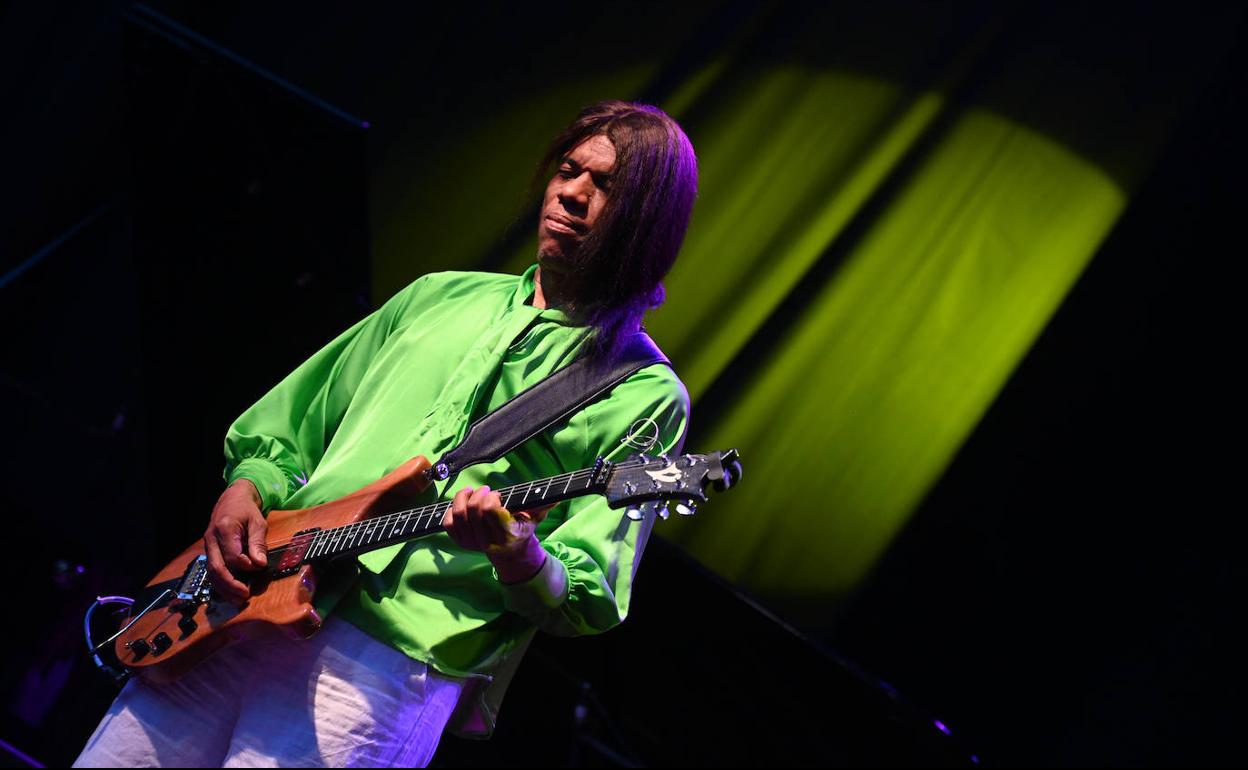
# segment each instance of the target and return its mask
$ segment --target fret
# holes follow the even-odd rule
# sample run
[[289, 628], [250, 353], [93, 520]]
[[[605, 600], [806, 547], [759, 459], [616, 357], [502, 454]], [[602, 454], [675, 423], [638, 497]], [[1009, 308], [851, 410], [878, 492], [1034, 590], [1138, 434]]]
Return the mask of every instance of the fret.
[[440, 505], [438, 504], [431, 505], [429, 514], [430, 518], [429, 522], [423, 526], [426, 530], [431, 532], [439, 529], [444, 518], [451, 507], [450, 503]]
[[[326, 559], [342, 553], [370, 551], [388, 544], [422, 537], [442, 530], [442, 522], [451, 506], [450, 501], [439, 501], [429, 505], [363, 520], [316, 533], [304, 557], [303, 562]], [[591, 488], [594, 476], [586, 469], [508, 486], [497, 491], [503, 508], [523, 510], [579, 496]]]
[[312, 544], [304, 558], [305, 561], [314, 558], [319, 555], [325, 541], [324, 536], [325, 533], [318, 533], [315, 537]]
[[336, 552], [347, 551], [350, 547], [351, 527], [348, 525], [338, 528], [338, 541], [336, 544]]

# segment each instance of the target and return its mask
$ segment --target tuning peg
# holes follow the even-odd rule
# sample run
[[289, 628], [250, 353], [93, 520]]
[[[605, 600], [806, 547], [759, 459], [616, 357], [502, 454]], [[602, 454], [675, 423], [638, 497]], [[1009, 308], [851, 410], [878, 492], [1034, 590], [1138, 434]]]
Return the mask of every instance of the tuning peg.
[[626, 516], [633, 521], [641, 521], [644, 517], [644, 516], [640, 508], [636, 506], [629, 506], [626, 510]]
[[713, 487], [719, 492], [724, 492], [740, 481], [742, 474], [742, 469], [739, 461], [734, 459], [723, 465], [720, 477], [712, 482]]
[[696, 503], [690, 499], [689, 501], [678, 503], [675, 508], [677, 514], [683, 516], [693, 516], [696, 512]]
[[665, 504], [657, 510], [657, 514], [661, 519], [666, 521], [670, 515], [670, 511], [667, 505]]

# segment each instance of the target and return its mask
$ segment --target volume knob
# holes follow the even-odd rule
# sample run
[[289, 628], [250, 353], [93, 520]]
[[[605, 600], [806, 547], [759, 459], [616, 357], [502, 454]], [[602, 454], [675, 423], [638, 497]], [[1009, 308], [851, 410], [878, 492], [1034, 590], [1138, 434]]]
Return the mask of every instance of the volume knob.
[[154, 654], [158, 655], [168, 650], [172, 645], [172, 639], [166, 632], [161, 632], [153, 637], [151, 643]]
[[140, 638], [130, 642], [127, 646], [134, 655], [134, 660], [138, 661], [147, 655], [151, 649], [148, 643], [145, 639]]

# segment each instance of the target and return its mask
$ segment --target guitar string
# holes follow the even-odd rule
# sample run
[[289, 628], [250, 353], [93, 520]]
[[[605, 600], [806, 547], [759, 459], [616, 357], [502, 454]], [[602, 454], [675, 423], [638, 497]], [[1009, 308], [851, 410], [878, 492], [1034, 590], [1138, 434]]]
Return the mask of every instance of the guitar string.
[[[443, 500], [423, 507], [365, 519], [312, 534], [309, 544], [309, 552], [320, 542], [328, 543], [332, 540], [338, 540], [331, 546], [323, 549], [315, 556], [320, 557], [343, 541], [350, 542], [366, 533], [384, 532], [388, 527], [391, 532], [382, 535], [381, 540], [396, 540], [395, 526], [406, 516], [407, 520], [398, 528], [401, 533], [407, 529], [413, 517], [417, 522], [410, 532], [398, 537], [402, 539], [409, 539], [438, 530], [453, 501]], [[557, 486], [559, 482], [565, 482], [565, 490], [571, 487], [573, 481], [592, 478], [592, 470], [545, 479], [544, 488], [548, 489]], [[491, 492], [497, 493], [504, 502], [503, 507], [510, 505], [513, 496], [524, 488], [526, 498], [537, 485], [536, 481], [527, 485], [523, 483]], [[587, 485], [577, 491], [581, 493], [588, 489]], [[421, 523], [427, 515], [430, 521]]]
[[[453, 503], [444, 500], [422, 507], [360, 520], [349, 524], [309, 534], [307, 538], [308, 549], [304, 554], [314, 553], [313, 558], [318, 558], [338, 550], [337, 545], [345, 540], [353, 549], [357, 544], [352, 542], [362, 534], [369, 533], [365, 543], [370, 546], [367, 551], [377, 546], [382, 541], [408, 540], [426, 535], [440, 528], [446, 513]], [[507, 494], [503, 506], [510, 506], [512, 498], [521, 488], [525, 488], [525, 499], [541, 481], [546, 490], [557, 487], [559, 482], [564, 482], [564, 492], [571, 488], [571, 482], [593, 477], [595, 469], [587, 469], [531, 482], [527, 486], [523, 483], [493, 491], [501, 496]], [[652, 459], [620, 462], [615, 468], [632, 469], [653, 463]], [[373, 534], [379, 530], [384, 532], [387, 527], [391, 530], [376, 542], [369, 542]], [[581, 496], [590, 486], [586, 485], [568, 498]], [[417, 522], [410, 532], [405, 532], [414, 515]], [[397, 538], [394, 527], [405, 515], [407, 519], [398, 528]], [[430, 521], [424, 522], [426, 515]], [[318, 551], [317, 546], [324, 546]]]
[[[436, 512], [439, 507], [445, 509], [450, 507], [452, 501], [441, 500], [434, 503], [414, 508], [362, 519], [358, 521], [323, 530], [308, 533], [299, 537], [314, 541], [330, 533], [338, 533], [346, 536], [350, 530], [360, 530], [370, 527], [384, 526], [396, 522], [401, 517], [415, 515], [419, 519]], [[558, 481], [570, 483], [581, 478], [593, 477], [592, 469], [545, 479], [547, 489]], [[491, 491], [501, 496], [506, 495], [508, 499], [521, 489], [536, 486], [537, 481], [530, 483], [523, 483]], [[286, 546], [295, 541], [293, 535], [290, 539], [275, 541], [267, 544], [270, 551]]]
[[[396, 523], [398, 518], [406, 515], [419, 514], [416, 518], [420, 519], [437, 512], [438, 507], [442, 507], [442, 516], [431, 519], [429, 523], [417, 526], [432, 531], [433, 520], [440, 522], [445, 515], [445, 510], [451, 506], [451, 501], [439, 501], [424, 506], [360, 520], [355, 522], [326, 530], [317, 531], [300, 537], [308, 537], [310, 547], [319, 539], [331, 533], [338, 533], [339, 538], [346, 536], [349, 541], [359, 530]], [[547, 489], [561, 481], [569, 485], [574, 481], [593, 476], [596, 470], [591, 468], [581, 470], [544, 479]], [[624, 461], [614, 465], [614, 469], [633, 469], [655, 461], [649, 460]], [[509, 504], [510, 497], [527, 485], [523, 482], [519, 484], [492, 491], [501, 495], [507, 492]], [[266, 544], [268, 550], [273, 551], [288, 546], [296, 539], [293, 537]], [[530, 491], [538, 482], [528, 482], [527, 486]]]

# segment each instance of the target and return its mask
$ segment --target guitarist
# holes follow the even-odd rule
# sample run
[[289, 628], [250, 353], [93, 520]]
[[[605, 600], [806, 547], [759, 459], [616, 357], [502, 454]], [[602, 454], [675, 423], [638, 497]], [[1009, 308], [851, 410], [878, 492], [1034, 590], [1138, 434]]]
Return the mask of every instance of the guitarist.
[[[635, 523], [594, 495], [566, 501], [546, 510], [508, 512], [492, 488], [585, 468], [599, 455], [615, 461], [635, 452], [679, 452], [686, 429], [690, 402], [683, 386], [669, 366], [643, 367], [600, 399], [491, 464], [477, 464], [426, 492], [452, 502], [444, 521], [446, 533], [365, 553], [323, 576], [315, 599], [325, 626], [309, 640], [254, 639], [227, 646], [172, 683], [157, 685], [137, 676], [128, 682], [81, 753], [75, 766], [424, 766], [431, 758], [445, 727], [465, 736], [489, 737], [507, 683], [536, 630], [567, 636], [602, 632], [620, 623], [628, 612], [631, 585], [654, 516]], [[308, 508], [350, 494], [420, 453], [433, 459], [459, 442], [470, 423], [582, 354], [609, 360], [664, 296], [662, 282], [683, 242], [696, 195], [697, 169], [693, 147], [677, 123], [654, 106], [607, 100], [587, 107], [553, 142], [538, 169], [538, 185], [554, 164], [541, 201], [537, 261], [521, 276], [465, 272], [434, 273], [419, 278], [303, 363], [235, 421], [225, 439], [227, 487], [214, 507], [204, 538], [213, 587], [231, 601], [246, 602], [249, 590], [234, 575], [265, 566], [265, 516], [270, 510]]]

